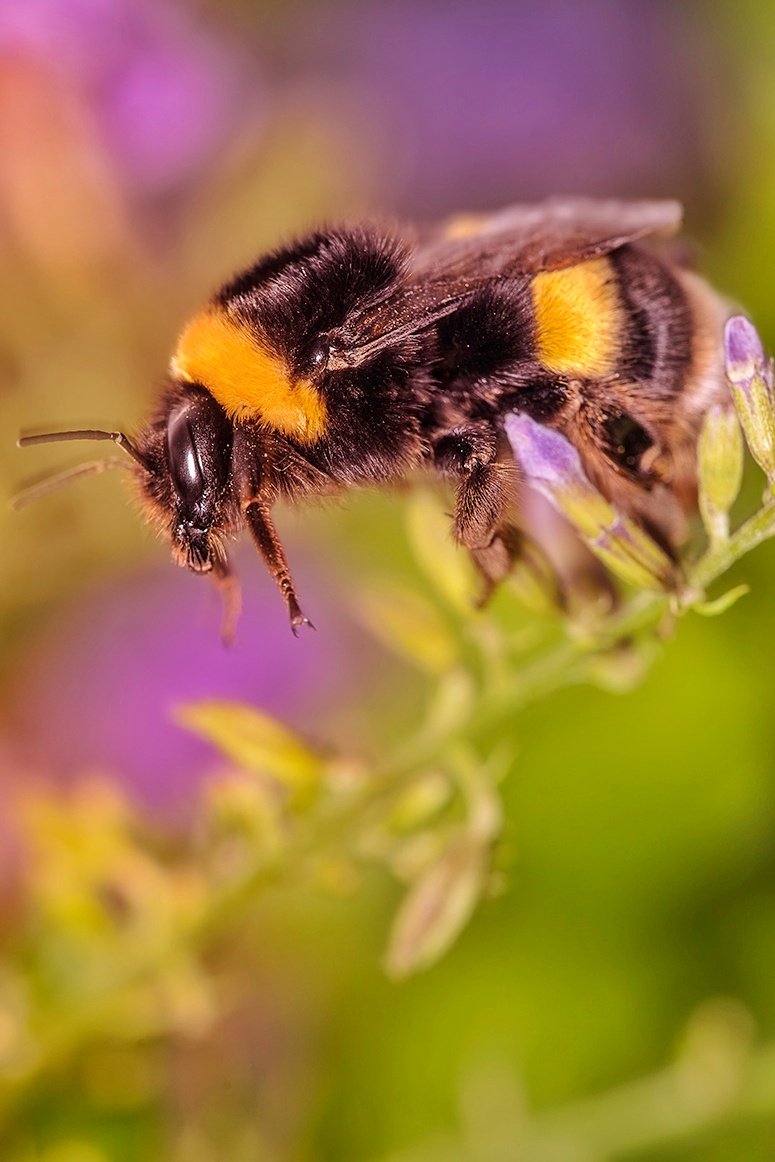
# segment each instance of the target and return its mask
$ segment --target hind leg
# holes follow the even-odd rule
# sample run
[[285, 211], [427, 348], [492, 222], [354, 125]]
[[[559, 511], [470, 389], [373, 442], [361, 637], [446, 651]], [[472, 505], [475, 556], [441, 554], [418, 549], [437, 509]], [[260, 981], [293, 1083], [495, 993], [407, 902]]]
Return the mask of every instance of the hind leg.
[[457, 491], [453, 523], [454, 534], [457, 541], [469, 550], [473, 560], [484, 581], [484, 590], [478, 603], [483, 604], [497, 585], [509, 572], [520, 547], [521, 536], [505, 519], [506, 510], [514, 500], [515, 470], [512, 464], [498, 462], [497, 436], [488, 424], [472, 425], [465, 427], [457, 427], [442, 435], [434, 444], [434, 464], [441, 473], [457, 482]]

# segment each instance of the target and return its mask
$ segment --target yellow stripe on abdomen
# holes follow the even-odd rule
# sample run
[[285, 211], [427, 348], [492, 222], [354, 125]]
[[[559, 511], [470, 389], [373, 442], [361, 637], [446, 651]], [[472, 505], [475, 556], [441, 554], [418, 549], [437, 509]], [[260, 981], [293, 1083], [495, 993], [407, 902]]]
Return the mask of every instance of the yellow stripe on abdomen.
[[540, 273], [533, 279], [532, 288], [536, 326], [538, 358], [547, 369], [560, 374], [593, 377], [610, 374], [617, 369], [623, 315], [614, 271], [607, 258], [598, 258], [558, 271]]
[[326, 410], [324, 401], [318, 391], [306, 380], [294, 381], [283, 362], [260, 345], [249, 332], [218, 309], [211, 309], [194, 317], [184, 329], [171, 365], [174, 374], [190, 382], [200, 383], [209, 391], [233, 420], [255, 419], [304, 443], [311, 443], [322, 437], [326, 428]]

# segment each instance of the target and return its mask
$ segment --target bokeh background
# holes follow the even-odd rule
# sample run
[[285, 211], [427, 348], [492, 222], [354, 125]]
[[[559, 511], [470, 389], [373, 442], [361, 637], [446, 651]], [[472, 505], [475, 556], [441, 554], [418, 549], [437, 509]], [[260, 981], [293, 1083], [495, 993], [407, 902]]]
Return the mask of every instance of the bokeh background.
[[[775, 1036], [775, 731], [773, 663], [775, 549], [768, 545], [736, 569], [752, 592], [720, 620], [689, 619], [661, 652], [639, 688], [623, 697], [584, 687], [559, 693], [516, 717], [509, 734], [501, 884], [441, 963], [401, 984], [386, 978], [380, 960], [396, 890], [383, 875], [367, 875], [357, 891], [284, 886], [262, 896], [240, 950], [212, 971], [251, 977], [233, 1007], [152, 1044], [150, 1055], [99, 1044], [35, 1087], [8, 1117], [3, 1157], [31, 1162], [237, 1159], [427, 1162], [625, 1158], [646, 1162], [775, 1158], [775, 1070], [765, 1048]], [[227, 0], [2, 0], [0, 23], [0, 480], [7, 496], [25, 479], [77, 459], [75, 449], [16, 450], [16, 431], [37, 426], [135, 426], [148, 408], [180, 324], [223, 277], [268, 247], [313, 223], [373, 212], [416, 221], [561, 192], [682, 198], [702, 269], [775, 340], [775, 9], [763, 0], [673, 3], [668, 0], [359, 0]], [[77, 483], [18, 514], [0, 516], [0, 753], [2, 909], [8, 972], [26, 972], [15, 942], [30, 859], [16, 806], [28, 790], [63, 795], [85, 776], [108, 779], [164, 844], [185, 843], [200, 801], [225, 761], [174, 720], [174, 707], [198, 698], [235, 698], [267, 710], [329, 745], [368, 754], [405, 728], [413, 686], [354, 613], [358, 593], [386, 574], [413, 576], [402, 520], [403, 497], [353, 497], [346, 506], [279, 517], [317, 633], [292, 640], [278, 599], [249, 550], [240, 556], [246, 607], [236, 647], [220, 647], [216, 598], [199, 579], [174, 569], [127, 502], [119, 473]], [[666, 1114], [659, 1079], [694, 1051], [707, 1063], [688, 1116]], [[749, 1088], [733, 1066], [747, 1044], [765, 1047]], [[70, 809], [111, 832], [86, 792]], [[526, 1121], [544, 1128], [538, 1147], [519, 1145]], [[743, 1099], [724, 1114], [725, 1078]], [[0, 1059], [6, 1049], [7, 1014], [0, 1017]]]

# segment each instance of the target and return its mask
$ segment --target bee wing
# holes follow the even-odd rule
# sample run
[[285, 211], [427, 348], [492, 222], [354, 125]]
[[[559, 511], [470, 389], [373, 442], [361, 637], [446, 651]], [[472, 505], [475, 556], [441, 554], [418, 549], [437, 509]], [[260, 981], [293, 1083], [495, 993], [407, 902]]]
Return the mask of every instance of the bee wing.
[[419, 243], [410, 263], [410, 284], [362, 319], [362, 333], [370, 336], [367, 341], [331, 358], [331, 369], [357, 366], [397, 339], [421, 330], [449, 313], [493, 279], [530, 276], [546, 270], [555, 270], [606, 254], [626, 244], [650, 236], [672, 236], [680, 226], [683, 209], [677, 201], [623, 201], [580, 198], [555, 198], [538, 204], [516, 205], [492, 215], [457, 217], [428, 239]]
[[680, 228], [683, 207], [676, 201], [624, 201], [574, 197], [552, 198], [542, 203], [516, 205], [489, 216], [464, 216], [453, 219], [433, 238], [420, 247], [416, 255], [415, 272], [417, 280], [457, 285], [467, 279], [479, 283], [492, 278], [535, 274], [541, 271], [559, 269], [606, 254], [628, 243], [647, 237], [669, 237]]

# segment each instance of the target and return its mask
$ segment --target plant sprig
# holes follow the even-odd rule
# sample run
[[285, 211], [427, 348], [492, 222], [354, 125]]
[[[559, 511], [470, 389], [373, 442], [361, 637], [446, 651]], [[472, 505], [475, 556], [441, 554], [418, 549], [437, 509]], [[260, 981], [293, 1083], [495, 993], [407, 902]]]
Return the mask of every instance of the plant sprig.
[[[703, 550], [676, 563], [592, 488], [573, 449], [562, 437], [518, 416], [508, 430], [520, 449], [528, 481], [542, 492], [623, 585], [615, 605], [571, 614], [557, 607], [558, 587], [543, 562], [531, 561], [529, 594], [550, 611], [516, 629], [504, 629], [489, 613], [472, 610], [469, 565], [448, 539], [446, 522], [433, 495], [421, 491], [408, 503], [408, 538], [437, 596], [435, 601], [395, 584], [375, 588], [363, 605], [364, 622], [420, 674], [424, 692], [413, 732], [379, 757], [324, 753], [258, 709], [219, 701], [181, 707], [179, 722], [211, 742], [231, 763], [233, 772], [205, 786], [191, 839], [174, 850], [157, 843], [113, 786], [85, 783], [73, 804], [48, 796], [25, 799], [22, 827], [31, 854], [25, 914], [0, 984], [0, 1108], [8, 1121], [42, 1079], [62, 1071], [95, 1043], [142, 1044], [146, 1039], [201, 1035], [229, 1003], [207, 967], [213, 952], [248, 928], [252, 912], [270, 886], [298, 878], [324, 887], [356, 880], [364, 864], [379, 864], [403, 887], [385, 958], [387, 972], [398, 978], [428, 967], [450, 947], [493, 886], [492, 859], [503, 825], [499, 785], [514, 759], [502, 744], [518, 711], [566, 686], [589, 683], [623, 691], [640, 678], [663, 639], [687, 613], [720, 614], [746, 591], [740, 585], [709, 602], [707, 591], [741, 558], [775, 533], [775, 426], [771, 367], [750, 324], [738, 317], [728, 323], [725, 352], [733, 402], [709, 409], [699, 444], [700, 509], [707, 535]], [[741, 427], [753, 456], [768, 478], [760, 509], [732, 531], [729, 516], [741, 479]], [[767, 1106], [775, 1106], [775, 1079], [769, 1072]]]

